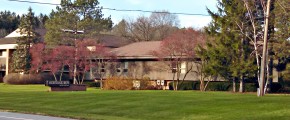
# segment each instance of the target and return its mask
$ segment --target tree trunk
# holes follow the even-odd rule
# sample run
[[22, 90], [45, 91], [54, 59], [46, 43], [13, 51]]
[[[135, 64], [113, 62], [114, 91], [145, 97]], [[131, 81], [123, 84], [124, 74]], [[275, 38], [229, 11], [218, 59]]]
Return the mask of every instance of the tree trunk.
[[267, 92], [270, 93], [271, 91], [272, 84], [273, 80], [273, 57], [271, 54], [269, 63], [268, 68], [269, 66], [268, 70], [268, 74], [267, 78], [268, 80], [267, 79], [268, 83], [268, 87]]
[[52, 73], [55, 79], [55, 81], [58, 81], [56, 75], [53, 73]]
[[206, 89], [210, 81], [209, 79], [207, 82], [208, 83], [206, 83], [203, 91], [206, 91]]
[[244, 85], [245, 87], [244, 82], [244, 77], [242, 76], [240, 80], [239, 92], [242, 93], [244, 92]]
[[100, 88], [103, 89], [103, 78], [101, 76]]
[[60, 73], [60, 77], [59, 80], [62, 81], [62, 77], [64, 69], [64, 67], [63, 65]]
[[174, 89], [179, 90], [178, 84], [179, 86], [179, 80], [177, 78], [176, 83], [176, 87], [175, 85], [176, 88]]
[[233, 92], [236, 92], [236, 78], [233, 78]]
[[270, 6], [271, 0], [268, 0], [267, 2], [267, 6], [266, 17], [264, 29], [264, 35], [263, 50], [261, 65], [260, 80], [259, 87], [260, 85], [260, 94], [257, 96], [264, 96], [265, 92], [264, 94], [265, 77], [265, 71], [266, 63], [267, 53], [266, 55], [267, 51], [268, 37], [268, 24], [269, 18], [268, 20], [269, 16]]
[[200, 91], [204, 91], [204, 80], [200, 80]]
[[175, 79], [174, 81], [175, 77], [175, 73], [173, 73], [173, 80], [172, 78], [173, 82], [173, 86], [172, 84], [173, 90], [176, 90], [175, 83]]

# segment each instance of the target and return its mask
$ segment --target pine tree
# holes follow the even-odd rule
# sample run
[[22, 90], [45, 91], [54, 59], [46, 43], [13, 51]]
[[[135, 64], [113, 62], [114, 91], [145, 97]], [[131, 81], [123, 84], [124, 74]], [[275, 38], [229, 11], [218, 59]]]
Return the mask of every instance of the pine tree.
[[246, 24], [248, 20], [245, 17], [246, 13], [246, 9], [244, 6], [243, 1], [234, 1], [222, 0], [218, 2], [218, 13], [214, 13], [208, 9], [209, 14], [211, 15], [213, 19], [209, 26], [204, 28], [210, 37], [215, 38], [207, 43], [205, 55], [209, 60], [208, 64], [206, 68], [206, 71], [214, 75], [222, 77], [228, 80], [233, 80], [233, 91], [235, 91], [235, 81], [238, 79], [240, 82], [240, 92], [244, 92], [244, 77], [247, 76], [252, 75], [252, 71], [256, 69], [253, 64], [253, 60], [249, 53], [251, 50], [249, 46], [249, 40], [241, 32], [247, 32], [248, 28], [247, 24]]
[[14, 72], [18, 72], [23, 71], [21, 72], [27, 73], [29, 72], [30, 66], [31, 57], [29, 51], [31, 44], [37, 42], [37, 35], [35, 31], [35, 18], [31, 8], [28, 9], [28, 14], [22, 16], [21, 21], [19, 27], [20, 35], [21, 33], [22, 37], [19, 37], [17, 41], [17, 45], [16, 49], [13, 53], [12, 57], [12, 61], [13, 63], [11, 65], [13, 73]]
[[[49, 20], [46, 21], [45, 27], [47, 30], [47, 32], [45, 36], [45, 42], [49, 45], [72, 45], [74, 44], [74, 40], [79, 39], [90, 38], [94, 38], [102, 31], [106, 30], [110, 30], [112, 27], [112, 22], [110, 17], [106, 18], [103, 18], [103, 16], [102, 12], [100, 8], [98, 8], [99, 3], [98, 0], [77, 0], [72, 2], [71, 0], [61, 0], [61, 6], [56, 8], [57, 9], [56, 11], [52, 11]], [[77, 34], [80, 33], [82, 34]]]
[[[290, 37], [289, 39], [290, 31], [290, 10], [288, 4], [289, 6], [289, 1], [287, 0], [276, 0], [274, 6], [273, 14], [275, 15], [274, 19], [273, 20], [275, 29], [274, 34], [275, 35], [271, 38], [270, 45], [273, 46], [273, 50], [271, 55], [273, 55], [273, 58], [278, 61], [275, 66], [276, 70], [279, 70], [277, 71], [285, 74], [282, 74], [283, 78], [284, 79], [288, 79], [289, 81], [289, 75], [290, 71], [289, 67], [290, 61]], [[288, 65], [288, 70], [287, 67], [287, 63]]]

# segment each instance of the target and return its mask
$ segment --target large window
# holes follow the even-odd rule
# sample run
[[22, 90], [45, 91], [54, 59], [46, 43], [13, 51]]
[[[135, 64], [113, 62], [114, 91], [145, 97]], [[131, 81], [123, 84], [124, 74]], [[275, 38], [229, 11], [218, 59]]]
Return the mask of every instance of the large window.
[[181, 73], [184, 74], [185, 74], [187, 70], [186, 67], [186, 65], [187, 67], [186, 62], [182, 62], [181, 65]]
[[[186, 65], [187, 66], [186, 62], [181, 62], [180, 67], [179, 66], [180, 73], [185, 74], [187, 70], [187, 69]], [[171, 65], [172, 73], [178, 72], [177, 71], [177, 63], [176, 62], [172, 62]]]
[[128, 62], [121, 62], [117, 64], [116, 67], [117, 72], [119, 73], [124, 72], [122, 73], [127, 73], [128, 71]]

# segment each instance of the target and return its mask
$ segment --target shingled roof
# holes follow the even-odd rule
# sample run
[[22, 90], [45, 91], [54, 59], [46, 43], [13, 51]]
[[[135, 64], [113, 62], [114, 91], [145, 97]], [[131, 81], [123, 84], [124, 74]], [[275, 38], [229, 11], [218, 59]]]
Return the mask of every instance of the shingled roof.
[[116, 36], [112, 35], [105, 34], [101, 34], [99, 37], [99, 42], [103, 44], [105, 46], [111, 48], [117, 48], [122, 46], [127, 45], [131, 42], [130, 41], [123, 37]]
[[17, 40], [18, 39], [14, 37], [10, 37], [8, 38], [1, 38], [0, 41], [0, 45], [3, 44], [16, 44]]
[[138, 42], [134, 43], [118, 48], [113, 49], [112, 52], [116, 54], [119, 57], [124, 57], [141, 58], [155, 58], [152, 54], [153, 51], [157, 51], [159, 50], [161, 41], [150, 41], [146, 42]]
[[[0, 44], [17, 44], [17, 38], [22, 36], [22, 34], [21, 36], [18, 28], [17, 30], [16, 30], [9, 34], [5, 37], [0, 39]], [[35, 31], [39, 34], [40, 38], [41, 42], [42, 41], [44, 40], [44, 36], [46, 32], [46, 30], [44, 29], [36, 29]]]
[[[130, 43], [130, 41], [129, 41], [125, 38], [117, 36], [106, 34], [101, 34], [95, 39], [98, 39], [100, 43], [101, 43], [105, 46], [111, 48], [117, 48], [126, 45]], [[0, 45], [3, 44], [17, 44], [17, 38], [21, 36], [20, 34], [21, 33], [16, 30], [15, 30], [4, 38], [1, 38], [0, 41]], [[46, 33], [46, 29], [37, 29], [35, 30], [40, 36], [40, 41], [44, 41], [44, 37]]]

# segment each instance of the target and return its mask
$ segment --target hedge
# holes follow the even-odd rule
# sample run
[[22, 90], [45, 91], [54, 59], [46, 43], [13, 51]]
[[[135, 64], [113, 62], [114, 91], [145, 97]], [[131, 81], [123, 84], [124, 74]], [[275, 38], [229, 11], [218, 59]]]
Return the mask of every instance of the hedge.
[[[209, 82], [208, 87], [207, 85], [206, 91], [232, 91], [232, 83], [228, 81], [221, 81], [223, 82], [215, 81], [211, 81], [213, 82]], [[179, 90], [199, 90], [200, 82], [198, 81], [184, 81], [182, 85], [180, 85]], [[257, 84], [255, 83], [245, 83], [245, 91], [248, 92], [256, 92], [257, 88]], [[173, 86], [172, 88], [173, 83], [172, 82], [168, 85], [171, 85], [168, 87], [172, 90]], [[237, 90], [239, 88], [239, 84], [237, 82], [236, 86]], [[206, 82], [205, 83], [206, 85]]]
[[133, 87], [133, 81], [140, 81], [140, 88], [138, 89], [143, 90], [156, 89], [151, 83], [149, 79], [146, 78], [142, 79], [137, 79], [121, 77], [113, 77], [109, 78], [108, 77], [105, 81], [104, 79], [103, 89], [108, 90], [132, 90], [137, 89]]
[[90, 81], [92, 82], [85, 82], [83, 83], [87, 85], [87, 87], [100, 87], [100, 82], [96, 82]]
[[[54, 79], [53, 75], [49, 73], [33, 74], [24, 74], [14, 73], [10, 73], [3, 78], [3, 82], [7, 84], [44, 84], [46, 80], [54, 80]], [[68, 80], [70, 79], [68, 75], [64, 74], [62, 78], [64, 80]]]

